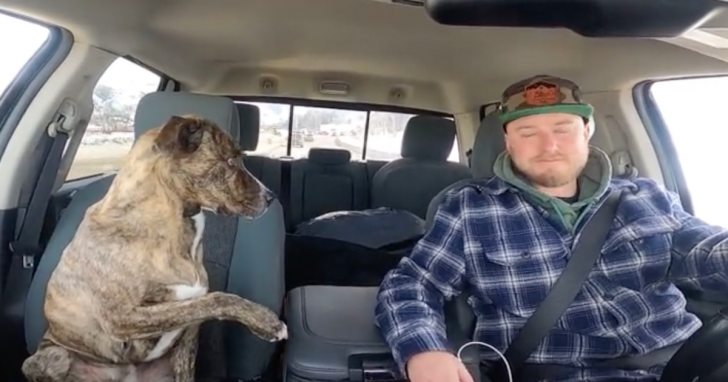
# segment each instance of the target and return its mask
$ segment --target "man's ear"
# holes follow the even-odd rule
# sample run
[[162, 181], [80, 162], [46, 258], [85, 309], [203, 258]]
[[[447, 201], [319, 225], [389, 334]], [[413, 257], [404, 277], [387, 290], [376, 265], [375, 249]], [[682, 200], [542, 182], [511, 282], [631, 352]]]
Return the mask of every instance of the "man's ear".
[[200, 120], [193, 118], [189, 118], [178, 116], [172, 116], [163, 127], [155, 140], [156, 147], [163, 153], [173, 155], [189, 155], [196, 151], [201, 145], [204, 132], [203, 125]]

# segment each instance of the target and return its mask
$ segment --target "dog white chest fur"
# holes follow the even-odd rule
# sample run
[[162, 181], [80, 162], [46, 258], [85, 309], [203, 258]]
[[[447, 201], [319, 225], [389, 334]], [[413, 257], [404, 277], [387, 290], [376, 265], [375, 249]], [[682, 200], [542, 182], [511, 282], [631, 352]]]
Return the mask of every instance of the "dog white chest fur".
[[[149, 353], [145, 359], [146, 362], [155, 360], [166, 354], [174, 342], [181, 333], [182, 329], [177, 329], [163, 334], [153, 349]], [[205, 220], [204, 212], [203, 211], [192, 217], [194, 223], [195, 235], [190, 251], [191, 257], [196, 261], [201, 261], [202, 254], [202, 250], [200, 246], [201, 240], [204, 232]], [[193, 285], [176, 285], [169, 287], [171, 288], [176, 300], [183, 300], [203, 296], [208, 292], [208, 288], [202, 285], [198, 282]]]

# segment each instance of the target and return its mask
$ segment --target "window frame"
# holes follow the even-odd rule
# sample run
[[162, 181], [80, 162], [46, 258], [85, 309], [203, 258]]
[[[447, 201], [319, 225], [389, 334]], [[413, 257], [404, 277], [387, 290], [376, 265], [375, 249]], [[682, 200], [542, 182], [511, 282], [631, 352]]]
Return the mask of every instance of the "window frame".
[[[415, 115], [423, 115], [454, 119], [454, 115], [444, 112], [416, 108], [388, 105], [365, 103], [351, 103], [339, 101], [316, 100], [292, 97], [262, 96], [226, 96], [236, 102], [263, 103], [285, 104], [289, 106], [288, 133], [286, 156], [290, 158], [291, 150], [294, 110], [296, 106], [303, 107], [322, 108], [352, 111], [357, 111], [366, 112], [364, 135], [361, 160], [366, 161], [367, 148], [368, 144], [370, 116], [371, 112], [397, 113]], [[456, 144], [458, 143], [456, 133]]]
[[181, 92], [181, 83], [177, 80], [164, 72], [153, 67], [140, 60], [133, 56], [129, 55], [119, 55], [117, 59], [122, 58], [126, 59], [130, 62], [150, 71], [151, 72], [160, 76], [160, 80], [156, 91], [165, 91], [167, 83], [171, 81], [174, 85], [171, 91], [174, 92]]
[[[28, 91], [34, 80], [50, 62], [62, 46], [64, 38], [63, 31], [60, 27], [34, 19], [24, 15], [9, 11], [4, 10], [0, 10], [0, 14], [30, 23], [44, 27], [48, 29], [48, 38], [40, 45], [36, 51], [23, 66], [8, 85], [0, 94], [0, 132], [8, 123], [12, 114], [19, 111], [17, 108], [22, 98], [28, 95]], [[38, 89], [31, 95], [34, 97]], [[4, 150], [5, 147], [1, 147], [0, 150]], [[19, 110], [24, 113], [26, 110]]]

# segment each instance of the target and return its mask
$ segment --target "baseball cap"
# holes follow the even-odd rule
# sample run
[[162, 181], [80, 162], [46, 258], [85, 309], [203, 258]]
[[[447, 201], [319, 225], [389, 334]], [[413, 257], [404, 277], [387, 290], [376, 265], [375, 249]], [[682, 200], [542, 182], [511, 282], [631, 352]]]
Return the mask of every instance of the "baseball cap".
[[575, 114], [588, 120], [592, 117], [594, 109], [591, 105], [583, 101], [580, 90], [577, 84], [569, 80], [554, 76], [541, 74], [522, 80], [511, 85], [503, 92], [500, 108], [500, 120], [503, 125], [516, 119], [533, 115], [551, 113], [560, 113]]

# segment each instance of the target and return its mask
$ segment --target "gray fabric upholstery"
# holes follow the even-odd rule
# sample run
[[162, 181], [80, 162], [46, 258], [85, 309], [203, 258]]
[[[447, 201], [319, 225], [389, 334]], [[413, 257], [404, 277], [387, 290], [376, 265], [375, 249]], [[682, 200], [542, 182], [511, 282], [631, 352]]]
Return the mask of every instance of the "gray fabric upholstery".
[[142, 97], [136, 110], [134, 123], [135, 137], [151, 129], [163, 125], [172, 115], [179, 115], [194, 114], [208, 119], [230, 133], [235, 141], [239, 141], [240, 127], [238, 113], [231, 99], [223, 97], [216, 97], [192, 93], [176, 92], [153, 92]]
[[374, 313], [378, 288], [369, 287], [304, 286], [294, 289], [288, 294], [286, 311], [289, 334], [285, 356], [287, 378], [310, 381], [349, 381], [348, 368], [348, 358], [355, 354], [390, 354], [389, 348], [374, 324]]
[[[211, 290], [227, 291], [263, 304], [280, 313], [284, 294], [283, 244], [286, 239], [281, 204], [275, 201], [264, 215], [254, 221], [231, 216], [207, 214], [206, 228], [203, 238], [204, 264], [209, 276]], [[263, 373], [275, 349], [275, 344], [259, 340], [235, 322], [212, 321], [204, 324], [200, 336], [200, 345], [198, 353], [198, 373], [200, 379], [213, 378], [250, 379]], [[104, 196], [115, 176], [110, 175], [79, 189], [64, 212], [40, 261], [29, 291], [25, 309], [25, 326], [28, 351], [34, 352], [47, 326], [43, 313], [43, 304], [47, 282], [63, 251], [72, 238], [85, 213], [86, 209]], [[222, 128], [238, 130], [237, 118], [228, 118], [235, 108], [231, 100], [217, 97], [205, 97], [180, 93], [156, 93], [153, 97], [144, 97], [139, 106], [145, 116], [139, 120], [146, 121], [136, 130], [139, 132], [174, 113], [188, 113], [191, 109], [196, 114], [214, 121], [227, 122]], [[162, 105], [158, 110], [162, 116], [156, 117], [152, 116], [155, 104]], [[204, 100], [200, 105], [194, 103], [199, 100]], [[177, 101], [184, 106], [174, 106]]]
[[300, 223], [329, 212], [366, 209], [368, 207], [369, 185], [365, 164], [360, 162], [349, 162], [350, 154], [347, 150], [327, 149], [311, 149], [309, 158], [296, 160], [291, 165], [291, 226], [294, 227]]
[[240, 133], [239, 142], [243, 151], [252, 151], [256, 150], [259, 142], [260, 122], [260, 111], [258, 107], [254, 105], [242, 103], [236, 103], [240, 125]]
[[249, 172], [263, 183], [266, 187], [277, 195], [279, 194], [280, 190], [281, 163], [279, 159], [260, 156], [250, 155], [243, 156], [243, 162], [246, 168]]
[[443, 189], [455, 182], [471, 177], [470, 169], [463, 164], [448, 162], [447, 158], [451, 152], [455, 133], [454, 123], [444, 118], [416, 116], [409, 120], [403, 139], [402, 150], [403, 158], [395, 160], [381, 167], [374, 176], [372, 182], [372, 208], [387, 207], [409, 211], [424, 219], [426, 215], [429, 202]]
[[351, 160], [351, 153], [347, 150], [320, 148], [310, 148], [308, 156], [308, 160], [312, 163], [320, 165], [341, 165], [348, 164]]
[[[389, 367], [396, 372], [396, 367], [391, 360], [391, 351], [374, 323], [374, 317], [378, 287], [304, 286], [292, 290], [289, 294], [286, 307], [289, 338], [286, 344], [284, 382], [325, 382], [362, 380], [361, 365], [357, 360], [364, 361], [367, 369], [375, 370], [379, 367]], [[460, 328], [448, 323], [458, 317], [449, 314], [450, 306], [448, 302], [445, 312], [448, 338], [452, 349], [456, 350], [468, 340]], [[462, 353], [463, 362], [472, 374], [476, 370], [480, 362], [478, 347]], [[481, 380], [474, 374], [476, 382]]]
[[384, 166], [389, 163], [386, 161], [372, 160], [368, 160], [364, 163], [366, 163], [366, 167], [367, 175], [369, 182], [370, 185], [374, 184], [373, 183], [373, 179], [377, 172]]
[[[268, 307], [278, 314], [282, 314], [283, 303], [285, 296], [284, 254], [285, 229], [282, 205], [276, 199], [264, 215], [254, 220], [246, 219], [237, 219], [237, 230], [226, 290]], [[224, 322], [229, 329], [225, 341], [228, 354], [228, 377], [234, 379], [249, 380], [263, 373], [275, 351], [277, 344], [264, 341], [251, 334], [248, 329], [235, 322]]]
[[407, 123], [402, 140], [401, 157], [423, 160], [442, 161], [446, 161], [451, 152], [456, 136], [456, 126], [454, 121], [440, 117], [428, 116], [413, 116]]
[[476, 134], [471, 157], [471, 167], [473, 178], [486, 179], [495, 176], [493, 169], [497, 156], [505, 150], [504, 132], [502, 125], [495, 114], [490, 114], [483, 119]]
[[435, 213], [446, 193], [453, 189], [461, 186], [470, 182], [474, 179], [486, 179], [495, 176], [493, 169], [497, 156], [505, 150], [505, 144], [502, 126], [495, 114], [490, 114], [482, 120], [477, 132], [472, 150], [471, 159], [471, 169], [473, 177], [461, 180], [441, 190], [429, 203], [425, 219], [426, 229], [431, 227]]

